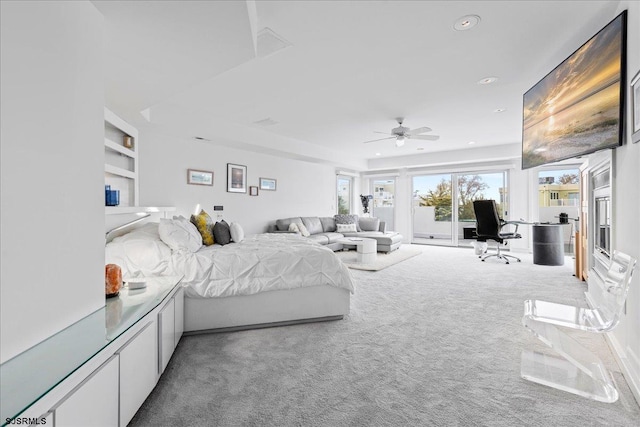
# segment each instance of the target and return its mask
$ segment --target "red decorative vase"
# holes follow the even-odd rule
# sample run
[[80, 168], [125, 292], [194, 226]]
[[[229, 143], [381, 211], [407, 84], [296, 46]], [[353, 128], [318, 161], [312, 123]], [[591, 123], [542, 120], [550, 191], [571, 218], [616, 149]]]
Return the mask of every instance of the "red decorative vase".
[[120, 289], [122, 285], [122, 274], [121, 269], [118, 265], [114, 264], [107, 264], [105, 268], [105, 288], [106, 298], [118, 296]]

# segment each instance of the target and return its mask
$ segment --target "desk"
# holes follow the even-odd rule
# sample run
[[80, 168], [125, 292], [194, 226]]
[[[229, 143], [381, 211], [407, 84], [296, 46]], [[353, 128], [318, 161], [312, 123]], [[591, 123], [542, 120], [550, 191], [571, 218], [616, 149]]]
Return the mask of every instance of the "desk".
[[564, 264], [564, 247], [562, 231], [562, 224], [535, 224], [532, 226], [533, 236], [533, 263], [540, 265], [560, 266]]

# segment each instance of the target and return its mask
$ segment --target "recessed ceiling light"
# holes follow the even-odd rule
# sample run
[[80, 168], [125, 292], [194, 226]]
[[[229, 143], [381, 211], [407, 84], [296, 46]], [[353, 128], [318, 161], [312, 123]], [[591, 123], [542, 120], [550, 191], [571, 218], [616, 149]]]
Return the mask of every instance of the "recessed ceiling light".
[[425, 149], [423, 147], [419, 147], [418, 146], [417, 151], [422, 151]]
[[468, 144], [471, 145], [476, 144], [476, 141], [469, 141]]
[[504, 108], [498, 108], [494, 110], [494, 113], [501, 113], [507, 110]]
[[374, 154], [377, 156], [381, 156], [381, 154], [382, 153], [378, 152]]
[[458, 31], [463, 31], [468, 30], [476, 26], [480, 21], [480, 17], [476, 15], [467, 15], [460, 18], [454, 22], [453, 28]]
[[494, 83], [499, 80], [497, 79], [499, 78], [492, 76], [488, 77], [487, 77], [480, 79], [481, 80], [477, 81], [477, 84], [481, 85], [485, 85]]

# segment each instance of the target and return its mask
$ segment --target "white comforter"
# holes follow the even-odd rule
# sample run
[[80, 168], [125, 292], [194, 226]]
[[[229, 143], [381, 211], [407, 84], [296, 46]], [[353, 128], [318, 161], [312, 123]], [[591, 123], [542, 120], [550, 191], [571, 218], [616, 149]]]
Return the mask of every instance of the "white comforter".
[[331, 285], [354, 292], [353, 282], [349, 270], [330, 249], [295, 234], [261, 234], [248, 238], [242, 242], [223, 246], [205, 247], [194, 253], [183, 251], [173, 251], [167, 266], [168, 274], [177, 274], [184, 275], [182, 283], [187, 285], [185, 289], [188, 297], [222, 297], [236, 295], [247, 295], [265, 291], [296, 288], [319, 285]]

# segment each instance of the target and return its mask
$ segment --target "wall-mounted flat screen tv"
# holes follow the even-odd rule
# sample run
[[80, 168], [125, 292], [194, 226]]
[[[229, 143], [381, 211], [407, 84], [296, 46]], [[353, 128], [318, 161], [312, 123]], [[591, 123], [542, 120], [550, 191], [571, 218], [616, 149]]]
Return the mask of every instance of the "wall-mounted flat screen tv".
[[622, 144], [623, 134], [626, 55], [626, 12], [625, 10], [523, 95], [523, 123], [522, 168], [526, 169], [553, 162], [576, 157], [607, 148], [612, 148]]

